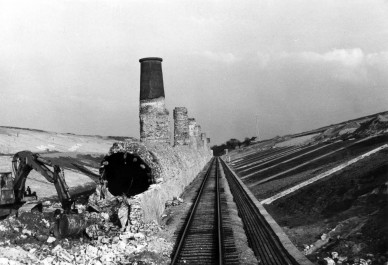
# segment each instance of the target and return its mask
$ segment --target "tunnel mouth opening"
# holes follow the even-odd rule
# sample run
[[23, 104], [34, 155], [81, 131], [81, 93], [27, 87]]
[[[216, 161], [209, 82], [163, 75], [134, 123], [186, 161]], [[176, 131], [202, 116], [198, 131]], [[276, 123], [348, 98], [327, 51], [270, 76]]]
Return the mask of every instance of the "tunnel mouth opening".
[[115, 196], [125, 195], [129, 197], [139, 194], [147, 190], [154, 181], [151, 173], [151, 169], [138, 155], [125, 152], [126, 153], [118, 152], [105, 157], [103, 163], [109, 162], [104, 167], [105, 177], [108, 182], [107, 186], [110, 193]]

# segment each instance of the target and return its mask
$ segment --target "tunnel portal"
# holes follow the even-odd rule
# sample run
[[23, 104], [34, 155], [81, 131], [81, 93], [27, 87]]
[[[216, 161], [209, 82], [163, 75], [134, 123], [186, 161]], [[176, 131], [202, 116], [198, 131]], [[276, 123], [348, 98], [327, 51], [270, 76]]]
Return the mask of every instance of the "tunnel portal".
[[138, 156], [134, 154], [118, 152], [105, 157], [102, 163], [105, 164], [104, 168], [105, 172], [104, 172], [106, 180], [108, 181], [108, 190], [112, 195], [117, 196], [124, 194], [129, 197], [146, 191], [153, 182], [151, 171], [151, 168]]

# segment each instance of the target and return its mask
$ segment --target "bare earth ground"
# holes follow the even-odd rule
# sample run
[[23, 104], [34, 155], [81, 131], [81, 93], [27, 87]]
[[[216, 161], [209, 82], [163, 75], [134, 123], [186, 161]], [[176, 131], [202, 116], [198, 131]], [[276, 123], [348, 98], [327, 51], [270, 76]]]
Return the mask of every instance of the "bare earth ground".
[[365, 260], [369, 259], [375, 264], [383, 264], [388, 256], [388, 229], [387, 222], [388, 218], [387, 197], [388, 169], [388, 149], [382, 151], [324, 179], [286, 197], [280, 199], [265, 207], [284, 229], [287, 234], [297, 247], [302, 251], [321, 240], [321, 236], [325, 234], [330, 237], [329, 243], [323, 248], [308, 257], [313, 261], [319, 262], [322, 258], [332, 256], [330, 252], [337, 252], [343, 257], [347, 257], [349, 264], [354, 264], [361, 258]]

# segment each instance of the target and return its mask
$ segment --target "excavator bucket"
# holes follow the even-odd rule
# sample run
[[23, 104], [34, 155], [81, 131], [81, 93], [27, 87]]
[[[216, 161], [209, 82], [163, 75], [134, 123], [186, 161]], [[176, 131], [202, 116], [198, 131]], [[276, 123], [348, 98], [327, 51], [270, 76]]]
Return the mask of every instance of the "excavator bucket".
[[58, 239], [63, 238], [65, 238], [69, 236], [76, 236], [83, 233], [88, 226], [90, 225], [83, 215], [69, 214], [61, 214], [61, 215], [57, 217], [56, 223], [54, 227], [54, 234]]
[[15, 203], [15, 199], [13, 185], [13, 181], [11, 172], [0, 172], [0, 205], [6, 205]]

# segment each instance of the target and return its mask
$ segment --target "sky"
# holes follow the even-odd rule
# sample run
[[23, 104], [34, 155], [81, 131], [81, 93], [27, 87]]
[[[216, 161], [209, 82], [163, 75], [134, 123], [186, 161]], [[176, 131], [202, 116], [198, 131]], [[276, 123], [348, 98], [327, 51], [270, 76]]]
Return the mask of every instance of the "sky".
[[231, 138], [241, 139], [257, 135], [257, 127], [261, 139], [304, 131], [362, 116], [388, 110], [388, 0], [382, 0], [260, 0], [234, 1], [222, 0], [138, 0], [74, 1], [66, 0], [0, 1], [0, 125], [31, 128], [60, 132], [97, 135], [110, 135], [139, 137], [140, 57], [162, 57], [166, 105], [171, 115], [174, 107], [185, 106], [214, 144], [219, 144]]

